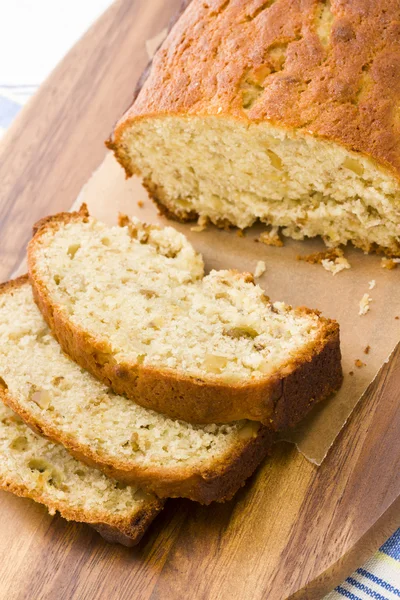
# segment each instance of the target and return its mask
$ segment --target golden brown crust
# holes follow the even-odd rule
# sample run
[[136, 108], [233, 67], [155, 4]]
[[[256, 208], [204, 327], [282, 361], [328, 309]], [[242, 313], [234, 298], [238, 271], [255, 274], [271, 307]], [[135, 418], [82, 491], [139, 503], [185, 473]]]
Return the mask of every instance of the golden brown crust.
[[2, 283], [0, 283], [0, 294], [4, 294], [9, 292], [20, 287], [29, 282], [29, 277], [26, 273], [12, 280], [7, 281]]
[[52, 515], [57, 511], [65, 520], [89, 524], [107, 541], [111, 543], [118, 543], [130, 547], [135, 545], [140, 541], [150, 524], [161, 510], [163, 506], [162, 502], [147, 503], [143, 508], [136, 512], [135, 516], [131, 518], [120, 517], [106, 513], [90, 513], [70, 507], [68, 504], [60, 501], [53, 501], [47, 496], [10, 480], [0, 477], [0, 489], [10, 492], [21, 497], [28, 498], [46, 506]]
[[[228, 449], [223, 457], [196, 468], [149, 468], [124, 460], [118, 460], [113, 457], [103, 455], [90, 446], [80, 443], [70, 435], [63, 433], [52, 423], [38, 418], [23, 407], [9, 392], [4, 383], [0, 379], [0, 400], [18, 414], [31, 429], [37, 433], [65, 446], [73, 456], [92, 467], [100, 469], [108, 476], [125, 483], [138, 485], [144, 489], [154, 493], [163, 498], [170, 497], [185, 497], [203, 504], [208, 504], [214, 501], [222, 502], [231, 498], [267, 455], [273, 442], [273, 433], [265, 427], [260, 426], [257, 432], [247, 439], [239, 439], [235, 447]], [[5, 293], [19, 286], [27, 284], [27, 275], [0, 286], [0, 293]], [[258, 424], [253, 424], [256, 429]]]
[[[210, 379], [206, 380], [161, 370], [149, 366], [116, 362], [107, 343], [70, 322], [61, 309], [52, 303], [45, 284], [37, 273], [35, 258], [35, 248], [42, 243], [42, 236], [68, 221], [78, 220], [82, 218], [80, 213], [63, 213], [48, 221], [38, 230], [28, 247], [28, 260], [29, 274], [35, 300], [47, 322], [64, 351], [80, 365], [119, 394], [124, 394], [139, 404], [172, 417], [195, 423], [225, 423], [245, 419], [260, 421], [269, 427], [276, 430], [291, 426], [304, 417], [314, 403], [321, 401], [340, 387], [342, 380], [339, 327], [336, 322], [321, 318], [320, 338], [310, 344], [294, 359], [288, 360], [274, 376], [243, 384], [230, 384]], [[292, 380], [298, 382], [298, 390], [292, 384]], [[103, 359], [109, 354], [109, 362]], [[99, 352], [102, 358], [98, 360]]]
[[37, 232], [46, 226], [54, 222], [62, 222], [67, 223], [71, 221], [70, 215], [81, 218], [85, 221], [85, 219], [89, 217], [88, 209], [86, 203], [82, 203], [79, 210], [72, 213], [68, 212], [62, 213], [55, 215], [48, 216], [41, 219], [35, 223], [32, 229], [32, 235], [35, 236]]

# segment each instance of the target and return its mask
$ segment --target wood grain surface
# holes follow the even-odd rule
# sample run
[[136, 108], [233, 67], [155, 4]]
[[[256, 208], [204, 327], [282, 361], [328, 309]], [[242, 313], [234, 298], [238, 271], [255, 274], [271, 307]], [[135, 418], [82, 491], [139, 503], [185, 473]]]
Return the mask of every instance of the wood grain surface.
[[[400, 354], [399, 350], [356, 409], [320, 469], [310, 464], [288, 444], [276, 445], [272, 456], [231, 503], [203, 507], [184, 500], [169, 501], [139, 546], [132, 550], [108, 545], [86, 525], [69, 524], [58, 517], [50, 517], [41, 506], [5, 493], [0, 493], [0, 598], [10, 600], [131, 599], [150, 600], [281, 600], [289, 598], [320, 599], [378, 548], [400, 523]], [[68, 209], [93, 170], [100, 164], [105, 152], [103, 142], [117, 119], [130, 102], [137, 79], [146, 63], [144, 41], [159, 32], [178, 8], [180, 0], [120, 0], [102, 17], [68, 55], [21, 114], [0, 145], [0, 218], [1, 250], [0, 277], [4, 280], [22, 260], [33, 222], [46, 214]]]

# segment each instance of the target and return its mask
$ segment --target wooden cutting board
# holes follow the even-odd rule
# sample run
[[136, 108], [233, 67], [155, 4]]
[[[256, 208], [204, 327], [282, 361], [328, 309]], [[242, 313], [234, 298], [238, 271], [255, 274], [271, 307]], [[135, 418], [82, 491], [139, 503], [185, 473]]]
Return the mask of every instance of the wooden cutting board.
[[[86, 525], [69, 524], [58, 517], [50, 517], [42, 507], [2, 492], [0, 496], [0, 598], [10, 600], [124, 599], [157, 600], [281, 600], [291, 598], [319, 599], [368, 558], [400, 523], [400, 354], [398, 350], [362, 402], [358, 405], [321, 468], [312, 466], [288, 444], [277, 445], [272, 456], [231, 503], [203, 507], [184, 500], [171, 500], [138, 547], [132, 550], [108, 545]], [[45, 215], [69, 208], [83, 185], [105, 154], [103, 142], [132, 97], [135, 83], [147, 61], [144, 42], [162, 30], [178, 7], [181, 0], [120, 0], [99, 20], [56, 69], [17, 120], [0, 145], [0, 224], [1, 244], [0, 279], [5, 280], [22, 259], [33, 222]]]

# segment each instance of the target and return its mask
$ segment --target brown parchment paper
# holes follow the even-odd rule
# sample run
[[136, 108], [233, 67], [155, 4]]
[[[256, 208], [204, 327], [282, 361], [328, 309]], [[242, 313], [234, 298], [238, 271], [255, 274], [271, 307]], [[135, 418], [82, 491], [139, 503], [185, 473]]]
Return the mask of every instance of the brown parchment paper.
[[[294, 306], [303, 305], [319, 309], [325, 316], [336, 319], [340, 324], [344, 375], [344, 382], [340, 391], [331, 399], [317, 407], [298, 429], [291, 432], [284, 439], [294, 442], [301, 453], [313, 463], [320, 464], [357, 403], [369, 385], [375, 378], [384, 362], [388, 360], [400, 337], [400, 308], [399, 291], [400, 267], [390, 271], [381, 267], [381, 257], [365, 254], [349, 246], [345, 254], [352, 267], [333, 276], [318, 264], [314, 265], [295, 259], [299, 254], [304, 255], [326, 250], [321, 240], [296, 241], [284, 239], [284, 247], [278, 248], [255, 242], [265, 227], [255, 226], [246, 232], [245, 237], [239, 237], [236, 230], [223, 231], [211, 226], [202, 232], [192, 231], [193, 224], [179, 224], [159, 215], [137, 177], [126, 180], [123, 171], [110, 153], [105, 160], [85, 186], [72, 208], [76, 208], [85, 201], [92, 215], [109, 224], [116, 224], [118, 212], [134, 215], [147, 222], [173, 226], [186, 235], [195, 248], [203, 255], [207, 270], [233, 268], [243, 271], [254, 272], [257, 262], [262, 259], [266, 265], [266, 271], [258, 281], [272, 300], [284, 301]], [[359, 303], [365, 292], [371, 296], [370, 310], [365, 316], [359, 316]], [[370, 280], [376, 280], [375, 289], [369, 290]], [[355, 366], [356, 360], [362, 361], [362, 368]], [[368, 345], [371, 349], [367, 355], [364, 351]], [[145, 205], [141, 208], [138, 204], [141, 200]]]

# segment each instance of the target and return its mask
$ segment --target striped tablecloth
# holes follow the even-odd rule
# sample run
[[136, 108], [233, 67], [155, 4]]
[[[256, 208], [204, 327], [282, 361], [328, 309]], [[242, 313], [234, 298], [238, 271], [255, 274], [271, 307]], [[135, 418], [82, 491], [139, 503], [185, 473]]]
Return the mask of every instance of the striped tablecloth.
[[[0, 2], [0, 88], [0, 137], [57, 63], [97, 17], [111, 4], [112, 0], [69, 0], [65, 3], [46, 0], [5, 0]], [[400, 529], [396, 532], [367, 563], [327, 596], [323, 600], [338, 600], [343, 597], [352, 600], [400, 600]]]

